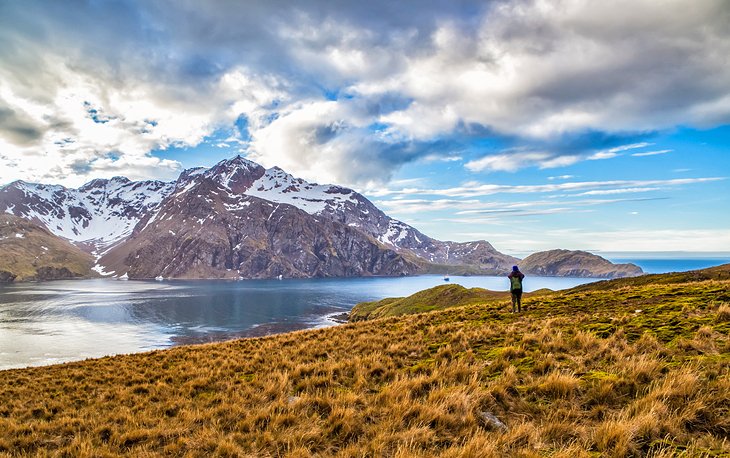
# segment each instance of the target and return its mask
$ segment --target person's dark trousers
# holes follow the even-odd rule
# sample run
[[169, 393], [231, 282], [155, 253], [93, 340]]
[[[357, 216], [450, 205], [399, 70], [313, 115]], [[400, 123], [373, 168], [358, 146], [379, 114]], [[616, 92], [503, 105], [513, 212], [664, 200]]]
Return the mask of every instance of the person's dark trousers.
[[522, 292], [521, 288], [516, 290], [512, 290], [511, 292], [512, 302], [512, 312], [521, 312], [521, 300]]

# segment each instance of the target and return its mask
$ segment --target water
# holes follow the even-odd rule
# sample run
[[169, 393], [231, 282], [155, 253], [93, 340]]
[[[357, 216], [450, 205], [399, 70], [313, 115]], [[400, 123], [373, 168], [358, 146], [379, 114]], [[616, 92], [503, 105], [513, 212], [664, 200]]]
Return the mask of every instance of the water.
[[[163, 282], [119, 281], [105, 279], [16, 284], [0, 287], [0, 369], [50, 364], [114, 354], [136, 352], [167, 347], [178, 344], [212, 341], [333, 325], [333, 315], [346, 313], [358, 302], [403, 296], [444, 283], [440, 276], [420, 276], [416, 277], [337, 279], [223, 281], [167, 281]], [[525, 283], [526, 292], [546, 287], [555, 290], [568, 288], [594, 280], [570, 278], [530, 277]], [[507, 280], [502, 277], [451, 277], [451, 283], [497, 290], [507, 290]]]
[[661, 258], [663, 257], [653, 258], [644, 258], [614, 257], [608, 258], [615, 263], [633, 263], [641, 267], [644, 272], [652, 274], [657, 273], [678, 272], [701, 269], [715, 266], [723, 264], [730, 263], [730, 256], [726, 257], [703, 257], [683, 259]]

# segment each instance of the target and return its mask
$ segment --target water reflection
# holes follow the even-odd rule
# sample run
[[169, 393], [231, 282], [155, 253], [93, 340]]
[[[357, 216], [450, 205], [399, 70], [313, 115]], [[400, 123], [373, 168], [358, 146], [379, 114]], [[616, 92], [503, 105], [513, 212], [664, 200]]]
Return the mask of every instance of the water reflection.
[[[403, 296], [443, 283], [440, 276], [385, 278], [240, 281], [212, 281], [128, 282], [108, 280], [61, 281], [49, 283], [0, 286], [0, 369], [46, 364], [114, 354], [135, 352], [180, 344], [265, 334], [334, 324], [326, 315], [349, 311], [355, 303], [388, 297]], [[583, 279], [549, 278], [531, 278], [526, 285], [528, 292], [540, 288], [562, 289], [590, 281]], [[469, 287], [477, 286], [492, 289], [506, 289], [505, 279], [500, 277], [452, 277], [451, 281]]]

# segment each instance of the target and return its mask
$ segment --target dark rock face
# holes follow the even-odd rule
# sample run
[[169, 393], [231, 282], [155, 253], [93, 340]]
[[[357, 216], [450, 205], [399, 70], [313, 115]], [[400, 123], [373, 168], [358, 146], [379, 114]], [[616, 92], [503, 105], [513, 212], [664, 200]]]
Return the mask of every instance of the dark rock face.
[[16, 275], [10, 272], [2, 270], [1, 272], [0, 270], [0, 283], [11, 283], [15, 280], [16, 276]]
[[80, 277], [80, 275], [73, 272], [65, 267], [53, 267], [45, 266], [37, 268], [36, 280], [42, 281], [53, 280], [66, 279], [70, 279]]
[[520, 262], [520, 268], [524, 273], [541, 276], [562, 276], [596, 278], [614, 278], [638, 276], [643, 274], [642, 269], [634, 264], [614, 264], [602, 257], [584, 251], [552, 250], [532, 254]]

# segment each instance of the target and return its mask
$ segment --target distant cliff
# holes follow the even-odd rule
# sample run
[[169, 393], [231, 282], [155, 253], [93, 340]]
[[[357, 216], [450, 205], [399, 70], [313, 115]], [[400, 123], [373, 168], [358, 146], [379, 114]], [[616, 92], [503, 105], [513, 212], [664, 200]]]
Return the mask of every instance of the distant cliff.
[[642, 275], [643, 271], [639, 266], [632, 264], [615, 264], [602, 257], [583, 251], [572, 251], [559, 249], [535, 253], [522, 260], [519, 265], [521, 271], [527, 274], [542, 276], [579, 277], [604, 278], [613, 278], [630, 277]]

